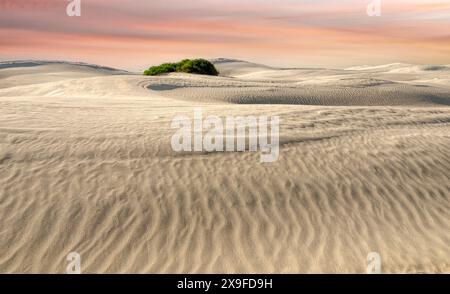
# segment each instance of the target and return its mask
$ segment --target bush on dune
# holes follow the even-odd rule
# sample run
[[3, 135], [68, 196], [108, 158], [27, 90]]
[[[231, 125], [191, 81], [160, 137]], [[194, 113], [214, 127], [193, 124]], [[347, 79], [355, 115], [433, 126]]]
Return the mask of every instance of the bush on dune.
[[149, 75], [151, 76], [158, 75], [166, 73], [174, 72], [178, 69], [177, 68], [176, 64], [172, 63], [165, 63], [158, 66], [154, 66], [149, 68], [149, 69], [144, 71], [144, 75]]
[[187, 59], [180, 62], [177, 68], [177, 71], [180, 72], [209, 75], [217, 76], [219, 74], [217, 70], [214, 65], [210, 62], [206, 60], [202, 59], [198, 59], [192, 60]]
[[217, 76], [219, 73], [215, 67], [212, 63], [204, 59], [196, 59], [192, 60], [186, 59], [176, 63], [165, 63], [158, 66], [154, 66], [149, 68], [148, 70], [144, 71], [144, 75], [152, 76], [174, 72], [179, 72], [195, 74], [208, 75]]

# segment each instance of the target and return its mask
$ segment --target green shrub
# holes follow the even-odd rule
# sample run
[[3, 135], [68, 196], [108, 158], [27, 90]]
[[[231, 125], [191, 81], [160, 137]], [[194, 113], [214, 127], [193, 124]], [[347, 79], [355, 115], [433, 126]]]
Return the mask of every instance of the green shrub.
[[149, 70], [144, 71], [144, 75], [148, 75], [153, 76], [162, 74], [166, 73], [175, 72], [177, 69], [177, 64], [173, 63], [165, 63], [158, 66], [153, 66], [148, 69]]
[[167, 73], [176, 72], [180, 72], [196, 74], [209, 75], [217, 76], [219, 73], [215, 67], [212, 63], [204, 59], [196, 59], [192, 60], [186, 59], [176, 63], [165, 63], [158, 66], [154, 66], [149, 68], [149, 69], [144, 71], [144, 75], [148, 75], [153, 76]]

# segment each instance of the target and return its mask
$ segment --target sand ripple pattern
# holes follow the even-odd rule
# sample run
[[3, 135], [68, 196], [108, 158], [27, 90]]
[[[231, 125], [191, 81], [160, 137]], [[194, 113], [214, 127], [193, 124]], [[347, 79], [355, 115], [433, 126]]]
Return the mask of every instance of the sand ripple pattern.
[[[264, 105], [242, 105], [185, 101], [158, 95], [160, 91], [148, 90], [149, 79], [136, 76], [99, 76], [4, 88], [0, 93], [0, 273], [64, 273], [67, 253], [78, 251], [82, 258], [82, 271], [86, 273], [364, 273], [366, 255], [373, 250], [382, 254], [384, 272], [407, 273], [450, 273], [450, 108], [444, 106], [424, 107]], [[211, 115], [278, 115], [282, 118], [280, 159], [274, 164], [260, 164], [257, 153], [176, 154], [170, 149], [170, 122], [175, 114], [192, 114], [193, 107], [199, 107]]]

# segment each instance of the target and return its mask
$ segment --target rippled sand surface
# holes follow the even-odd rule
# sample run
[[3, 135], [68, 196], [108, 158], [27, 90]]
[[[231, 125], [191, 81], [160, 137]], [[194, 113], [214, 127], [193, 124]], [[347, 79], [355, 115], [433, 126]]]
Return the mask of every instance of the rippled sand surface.
[[[222, 77], [206, 77], [175, 74], [161, 77], [148, 77], [82, 64], [50, 63], [0, 63], [0, 273], [64, 273], [67, 265], [66, 256], [71, 250], [80, 253], [84, 273], [365, 273], [367, 253], [380, 252], [383, 272], [404, 273], [450, 273], [450, 68], [394, 64], [381, 67], [361, 67], [344, 70], [278, 69], [231, 60], [217, 60]], [[263, 115], [280, 117], [280, 158], [274, 163], [260, 164], [260, 154], [247, 152], [177, 153], [171, 150], [171, 121], [177, 115], [192, 115], [196, 107], [201, 107], [205, 115], [228, 116]]]

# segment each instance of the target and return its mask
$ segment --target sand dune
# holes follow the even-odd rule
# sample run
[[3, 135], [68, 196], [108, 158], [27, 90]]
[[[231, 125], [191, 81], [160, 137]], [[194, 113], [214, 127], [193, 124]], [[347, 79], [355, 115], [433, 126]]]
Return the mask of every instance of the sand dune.
[[198, 101], [211, 102], [215, 101], [242, 104], [289, 104], [312, 105], [345, 106], [393, 106], [397, 105], [408, 106], [421, 106], [450, 105], [450, 94], [448, 89], [440, 86], [422, 85], [417, 85], [409, 83], [402, 83], [379, 79], [359, 78], [342, 78], [338, 79], [322, 78], [299, 82], [271, 82], [261, 81], [257, 82], [248, 80], [223, 78], [209, 79], [179, 75], [168, 78], [153, 79], [148, 81], [148, 88], [155, 91], [159, 91], [160, 95], [192, 101]]
[[[420, 82], [415, 70], [413, 74], [392, 74], [392, 68], [398, 68], [398, 65], [360, 68], [357, 72], [353, 70], [301, 69], [275, 69], [241, 61], [219, 59], [215, 61], [216, 65], [221, 73], [222, 77], [218, 78], [191, 76], [181, 74], [148, 80], [148, 88], [168, 97], [173, 97], [190, 101], [198, 101], [211, 102], [215, 101], [242, 104], [290, 104], [313, 105], [346, 106], [421, 106], [450, 105], [450, 83], [448, 83], [448, 73], [444, 70], [435, 71], [430, 75], [420, 75]], [[424, 78], [432, 79], [428, 84]], [[380, 73], [379, 69], [385, 70]]]
[[[0, 63], [0, 255], [0, 273], [64, 273], [67, 253], [74, 251], [81, 253], [83, 273], [365, 273], [367, 253], [375, 250], [382, 255], [382, 272], [407, 273], [450, 273], [450, 120], [448, 72], [444, 69], [391, 72], [405, 65], [339, 70], [315, 69], [280, 69], [224, 59], [215, 61], [223, 76], [206, 77], [177, 74], [158, 77], [148, 77], [82, 64], [50, 63], [26, 64]], [[218, 116], [277, 115], [281, 118], [280, 159], [275, 163], [261, 164], [257, 153], [246, 152], [183, 154], [173, 152], [170, 146], [171, 122], [176, 114], [192, 115], [193, 107], [201, 107], [205, 113]]]
[[123, 70], [119, 70], [107, 67], [81, 63], [74, 63], [54, 61], [15, 61], [11, 62], [0, 62], [0, 89], [9, 87], [20, 86], [72, 79], [120, 74], [123, 75], [128, 73]]

